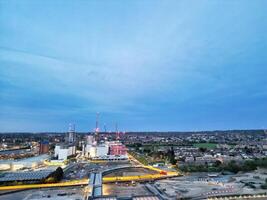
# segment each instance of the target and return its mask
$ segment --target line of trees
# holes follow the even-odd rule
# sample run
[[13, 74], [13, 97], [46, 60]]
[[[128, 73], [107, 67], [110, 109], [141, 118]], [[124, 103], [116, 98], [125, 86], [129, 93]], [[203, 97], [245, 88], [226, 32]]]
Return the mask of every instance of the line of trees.
[[256, 170], [258, 166], [259, 167], [263, 168], [267, 168], [267, 157], [264, 157], [266, 158], [252, 160], [248, 160], [242, 163], [237, 163], [237, 162], [233, 160], [226, 164], [224, 164], [218, 161], [219, 162], [215, 162], [212, 166], [209, 166], [207, 163], [202, 165], [196, 165], [194, 164], [181, 166], [178, 168], [182, 171], [187, 172], [219, 172], [228, 171], [233, 173], [237, 173], [240, 171], [246, 172]]
[[262, 190], [263, 189], [266, 189], [267, 191], [267, 177], [265, 180], [265, 183], [261, 185]]

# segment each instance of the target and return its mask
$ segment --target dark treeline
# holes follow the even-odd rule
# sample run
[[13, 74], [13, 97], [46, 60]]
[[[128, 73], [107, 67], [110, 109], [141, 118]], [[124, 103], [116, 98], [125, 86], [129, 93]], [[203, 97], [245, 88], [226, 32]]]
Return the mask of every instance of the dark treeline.
[[219, 161], [210, 166], [211, 165], [206, 164], [202, 165], [188, 165], [180, 166], [179, 169], [184, 172], [222, 172], [226, 171], [234, 173], [237, 173], [241, 171], [244, 172], [252, 171], [257, 169], [259, 167], [263, 168], [267, 168], [267, 157], [265, 158], [252, 160], [248, 160], [243, 163], [238, 163], [235, 161], [230, 161], [229, 163], [225, 164], [224, 164], [220, 162]]

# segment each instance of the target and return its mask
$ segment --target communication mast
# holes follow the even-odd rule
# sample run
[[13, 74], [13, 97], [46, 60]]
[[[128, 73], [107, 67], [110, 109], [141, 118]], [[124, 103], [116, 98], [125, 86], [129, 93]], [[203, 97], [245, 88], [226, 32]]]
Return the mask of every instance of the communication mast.
[[120, 138], [118, 128], [118, 123], [116, 121], [115, 128], [116, 136], [116, 140], [119, 140]]
[[104, 124], [104, 128], [105, 134], [107, 132], [106, 123]]

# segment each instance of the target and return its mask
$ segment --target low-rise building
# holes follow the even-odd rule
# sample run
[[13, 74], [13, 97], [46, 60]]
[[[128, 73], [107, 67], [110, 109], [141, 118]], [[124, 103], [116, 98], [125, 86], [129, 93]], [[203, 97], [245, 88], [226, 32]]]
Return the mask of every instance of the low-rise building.
[[73, 145], [56, 145], [55, 148], [55, 152], [54, 156], [58, 158], [58, 160], [66, 160], [67, 158], [76, 154], [76, 147]]

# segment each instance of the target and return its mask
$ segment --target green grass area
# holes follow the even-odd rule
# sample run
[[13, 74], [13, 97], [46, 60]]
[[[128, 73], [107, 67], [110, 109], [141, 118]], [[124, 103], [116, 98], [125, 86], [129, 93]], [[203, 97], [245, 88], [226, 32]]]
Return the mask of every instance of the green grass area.
[[233, 144], [227, 144], [231, 147], [229, 148], [233, 148], [237, 145]]
[[148, 165], [148, 162], [146, 158], [144, 158], [146, 157], [142, 155], [132, 151], [129, 151], [127, 152], [137, 160], [143, 164], [146, 165]]
[[216, 148], [217, 144], [215, 143], [194, 143], [193, 146], [196, 147], [201, 148], [202, 147], [203, 148], [212, 149]]

